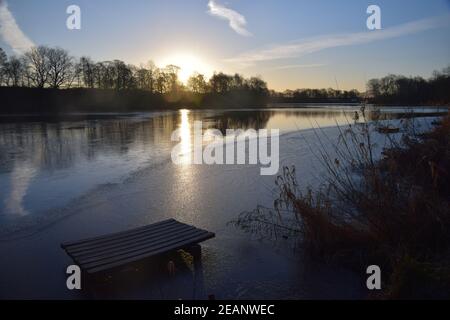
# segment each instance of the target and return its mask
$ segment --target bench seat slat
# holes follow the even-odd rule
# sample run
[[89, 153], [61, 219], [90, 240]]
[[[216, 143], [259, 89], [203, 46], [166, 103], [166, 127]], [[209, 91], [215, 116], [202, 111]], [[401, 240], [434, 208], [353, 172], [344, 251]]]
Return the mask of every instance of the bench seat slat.
[[65, 249], [69, 249], [84, 248], [84, 246], [95, 246], [107, 242], [115, 240], [123, 239], [123, 238], [135, 235], [142, 233], [150, 232], [166, 227], [170, 224], [174, 225], [178, 225], [176, 220], [172, 219], [162, 221], [158, 223], [129, 230], [110, 234], [97, 237], [89, 238], [74, 242], [64, 243], [61, 246]]
[[180, 226], [176, 225], [169, 228], [166, 227], [165, 229], [148, 233], [142, 233], [136, 236], [131, 236], [121, 239], [117, 239], [110, 242], [107, 241], [98, 245], [79, 248], [80, 247], [75, 248], [69, 247], [65, 250], [76, 258], [87, 255], [91, 255], [96, 254], [100, 252], [117, 249], [124, 247], [128, 245], [133, 245], [133, 243], [138, 243], [145, 240], [148, 241], [153, 241], [153, 239], [157, 239], [166, 234], [196, 229], [194, 227], [186, 225]]
[[153, 251], [158, 250], [162, 248], [168, 247], [175, 243], [183, 243], [189, 241], [194, 238], [205, 235], [209, 232], [205, 231], [200, 231], [202, 232], [195, 233], [185, 238], [174, 238], [163, 244], [157, 244], [152, 246], [140, 248], [139, 250], [127, 252], [121, 255], [108, 257], [104, 259], [96, 261], [86, 263], [86, 264], [81, 263], [80, 265], [89, 268], [101, 264], [105, 264], [126, 259], [134, 256], [138, 256], [145, 253], [150, 253]]
[[76, 257], [77, 261], [81, 264], [86, 264], [92, 262], [99, 261], [105, 259], [111, 258], [138, 251], [145, 250], [152, 247], [163, 247], [169, 242], [173, 240], [180, 240], [187, 239], [193, 236], [206, 232], [207, 231], [197, 230], [187, 230], [180, 234], [175, 234], [161, 238], [151, 241], [146, 241], [138, 243], [134, 245], [129, 245], [118, 250], [114, 250], [101, 253], [97, 255], [93, 255], [82, 257]]

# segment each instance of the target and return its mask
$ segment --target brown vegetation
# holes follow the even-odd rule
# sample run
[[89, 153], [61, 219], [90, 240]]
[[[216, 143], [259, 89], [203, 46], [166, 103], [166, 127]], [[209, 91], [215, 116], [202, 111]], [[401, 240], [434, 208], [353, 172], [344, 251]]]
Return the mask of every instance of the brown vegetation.
[[275, 202], [274, 210], [259, 208], [251, 212], [242, 213], [234, 224], [248, 231], [278, 238], [297, 237], [304, 248], [315, 257], [344, 264], [361, 271], [371, 264], [379, 265], [385, 274], [382, 298], [450, 298], [450, 185], [449, 181], [450, 159], [450, 119], [447, 115], [431, 132], [424, 134], [414, 134], [414, 129], [404, 136], [399, 143], [393, 139], [389, 148], [385, 149], [381, 160], [376, 160], [370, 124], [353, 124], [349, 130], [342, 131], [339, 144], [335, 146], [335, 154], [322, 149], [319, 156], [328, 173], [328, 179], [319, 189], [302, 192], [296, 179], [295, 169], [285, 168], [283, 174], [276, 179], [279, 195]]

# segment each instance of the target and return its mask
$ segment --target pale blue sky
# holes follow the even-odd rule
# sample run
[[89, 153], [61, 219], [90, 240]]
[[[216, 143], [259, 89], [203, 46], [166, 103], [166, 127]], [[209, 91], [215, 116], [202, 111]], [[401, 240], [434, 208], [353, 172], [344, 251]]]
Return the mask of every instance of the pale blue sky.
[[[270, 88], [280, 90], [302, 87], [336, 87], [335, 77], [341, 89], [356, 88], [363, 91], [366, 79], [383, 76], [389, 73], [429, 76], [434, 69], [440, 69], [450, 64], [450, 0], [377, 0], [373, 1], [357, 0], [227, 0], [130, 0], [126, 1], [110, 0], [6, 0], [0, 0], [5, 5], [24, 36], [35, 44], [42, 44], [66, 48], [75, 56], [87, 55], [96, 60], [120, 59], [135, 64], [152, 60], [159, 64], [176, 63], [187, 69], [209, 73], [215, 70], [241, 73], [245, 75], [261, 75], [269, 84]], [[371, 3], [381, 7], [383, 31], [369, 31], [366, 27], [366, 9]], [[82, 30], [71, 31], [66, 28], [66, 7], [72, 4], [80, 5], [82, 15]], [[21, 41], [5, 33], [12, 31], [5, 28], [5, 15], [0, 13], [0, 45], [10, 54], [14, 52], [12, 41]]]

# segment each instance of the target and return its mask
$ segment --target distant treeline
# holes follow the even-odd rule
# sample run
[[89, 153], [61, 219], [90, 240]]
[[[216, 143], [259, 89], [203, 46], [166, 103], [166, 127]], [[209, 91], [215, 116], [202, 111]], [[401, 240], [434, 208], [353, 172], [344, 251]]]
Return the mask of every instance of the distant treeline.
[[425, 79], [421, 77], [408, 77], [397, 75], [389, 75], [380, 79], [373, 79], [368, 82], [367, 86], [367, 90], [369, 101], [376, 104], [393, 105], [450, 105], [450, 66], [440, 71], [434, 71], [433, 76], [429, 79]]
[[8, 57], [0, 47], [0, 98], [2, 102], [1, 112], [48, 112], [73, 110], [134, 111], [183, 107], [256, 107], [265, 106], [269, 100], [269, 91], [266, 83], [258, 77], [245, 78], [239, 74], [231, 75], [216, 72], [208, 81], [203, 74], [192, 74], [185, 86], [178, 78], [179, 67], [174, 65], [158, 68], [151, 62], [138, 67], [119, 60], [96, 62], [87, 57], [76, 59], [63, 49], [40, 46], [31, 49], [23, 55]]
[[389, 75], [380, 79], [370, 79], [367, 84], [366, 93], [361, 93], [356, 90], [345, 91], [330, 89], [307, 89], [287, 90], [282, 93], [271, 92], [271, 102], [294, 103], [356, 103], [364, 101], [380, 105], [450, 105], [450, 66], [440, 71], [434, 71], [433, 76], [429, 79], [425, 79], [421, 77], [407, 77], [399, 75]]
[[271, 101], [277, 103], [345, 103], [357, 103], [361, 101], [361, 94], [356, 90], [344, 91], [346, 90], [335, 90], [331, 88], [326, 89], [307, 89], [287, 90], [282, 93], [272, 92], [271, 95]]
[[32, 48], [21, 56], [8, 56], [0, 47], [0, 113], [90, 111], [94, 112], [159, 110], [163, 109], [187, 107], [194, 108], [242, 108], [266, 106], [269, 102], [276, 103], [358, 103], [368, 96], [370, 102], [382, 104], [449, 104], [449, 67], [441, 72], [436, 72], [432, 79], [412, 78], [391, 75], [381, 79], [369, 80], [367, 94], [362, 94], [355, 90], [346, 91], [330, 89], [308, 89], [288, 90], [282, 93], [268, 90], [267, 83], [259, 77], [245, 78], [239, 74], [229, 75], [222, 73], [216, 73], [209, 79], [198, 73], [193, 74], [185, 84], [179, 81], [178, 74], [180, 68], [174, 65], [158, 68], [151, 62], [137, 66], [119, 60], [95, 62], [88, 57], [74, 58], [64, 49], [41, 46]]

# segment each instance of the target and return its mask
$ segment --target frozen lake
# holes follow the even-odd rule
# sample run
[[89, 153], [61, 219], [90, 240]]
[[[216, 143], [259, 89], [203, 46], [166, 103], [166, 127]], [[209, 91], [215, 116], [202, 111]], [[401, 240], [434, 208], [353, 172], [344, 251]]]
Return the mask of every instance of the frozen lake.
[[[172, 284], [162, 280], [155, 284], [109, 293], [111, 297], [124, 298], [133, 297], [154, 299], [177, 298], [203, 298], [212, 293], [218, 298], [246, 299], [357, 298], [364, 294], [363, 283], [358, 274], [306, 261], [287, 249], [269, 245], [226, 225], [242, 211], [255, 209], [257, 204], [271, 206], [274, 198], [275, 176], [261, 176], [259, 165], [174, 165], [169, 154], [177, 142], [170, 141], [173, 130], [181, 129], [186, 143], [191, 143], [193, 121], [201, 120], [205, 128], [230, 129], [280, 129], [280, 165], [295, 165], [302, 185], [313, 184], [320, 180], [320, 169], [306, 142], [315, 142], [314, 128], [320, 127], [332, 137], [336, 137], [336, 124], [345, 125], [351, 121], [357, 108], [349, 106], [323, 106], [297, 109], [291, 108], [278, 108], [267, 110], [242, 110], [198, 111], [188, 110], [131, 114], [68, 115], [63, 118], [15, 117], [0, 116], [0, 255], [6, 259], [0, 259], [0, 297], [13, 298], [79, 298], [79, 294], [66, 290], [64, 268], [71, 263], [59, 246], [61, 242], [122, 230], [171, 218], [215, 232], [217, 237], [203, 244], [203, 281], [194, 285], [188, 275], [180, 275]], [[414, 108], [415, 115], [427, 127], [430, 117], [444, 110]], [[395, 119], [412, 109], [392, 108], [381, 108], [381, 115], [387, 119]]]

